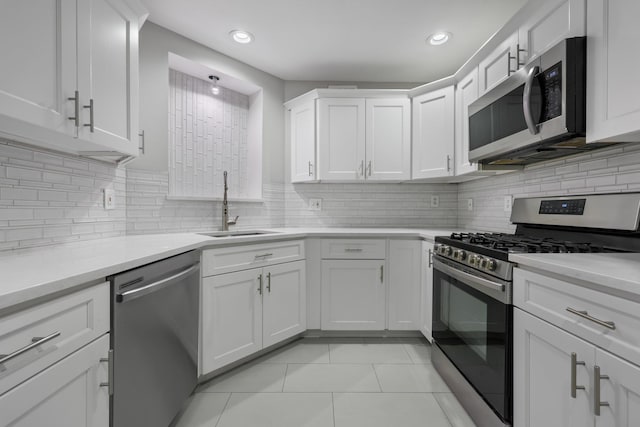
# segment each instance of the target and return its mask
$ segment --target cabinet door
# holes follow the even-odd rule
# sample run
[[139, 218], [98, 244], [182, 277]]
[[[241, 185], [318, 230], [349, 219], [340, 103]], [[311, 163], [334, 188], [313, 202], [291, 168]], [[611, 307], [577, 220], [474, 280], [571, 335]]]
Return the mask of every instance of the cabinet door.
[[291, 182], [301, 182], [312, 181], [316, 179], [316, 172], [315, 143], [316, 133], [315, 100], [312, 100], [302, 105], [291, 108], [290, 113], [291, 166]]
[[99, 385], [108, 381], [108, 370], [106, 362], [100, 360], [107, 357], [109, 348], [109, 335], [103, 337], [91, 343], [35, 376], [0, 396], [0, 426], [23, 427], [45, 426], [60, 427], [107, 427], [109, 423], [109, 401], [108, 388]]
[[359, 98], [355, 99], [345, 98], [323, 98], [318, 100], [319, 180], [365, 180], [365, 100]]
[[478, 98], [478, 68], [476, 67], [457, 84], [455, 94], [455, 127], [456, 131], [455, 140], [455, 175], [462, 175], [477, 171], [477, 164], [469, 162], [469, 133], [468, 106]]
[[[632, 364], [607, 352], [597, 349], [596, 354], [596, 363], [600, 368], [600, 375], [609, 377], [600, 379], [600, 402], [608, 402], [609, 406], [600, 406], [600, 415], [595, 417], [597, 427], [637, 427], [640, 422], [640, 367]], [[595, 377], [593, 381], [599, 381]]]
[[0, 55], [3, 64], [0, 68], [0, 129], [4, 132], [19, 136], [47, 137], [41, 134], [33, 135], [45, 131], [61, 132], [71, 137], [75, 136], [75, 126], [73, 121], [67, 118], [74, 116], [74, 102], [67, 99], [73, 97], [76, 87], [76, 0], [40, 0], [36, 1], [8, 0], [0, 3]]
[[420, 241], [414, 240], [390, 240], [389, 245], [389, 278], [388, 282], [389, 294], [389, 307], [388, 330], [420, 330], [421, 287], [422, 269], [422, 245]]
[[420, 330], [425, 337], [430, 341], [432, 341], [432, 334], [433, 290], [433, 269], [432, 260], [434, 244], [429, 242], [422, 242], [422, 269], [421, 292], [420, 304], [421, 312], [421, 323]]
[[[593, 381], [590, 375], [594, 364], [595, 354], [595, 347], [580, 339], [514, 307], [514, 425], [521, 427], [557, 426], [570, 427], [578, 427], [593, 426], [594, 422], [591, 403]], [[576, 397], [572, 397], [572, 353], [576, 353], [576, 361], [585, 363], [576, 365], [576, 384], [585, 388], [576, 390]]]
[[479, 67], [479, 94], [482, 95], [516, 71], [518, 67], [517, 60], [518, 32], [516, 32], [500, 44], [496, 49], [480, 62]]
[[306, 330], [306, 308], [307, 304], [306, 297], [305, 261], [298, 261], [264, 268], [265, 282], [263, 300], [263, 346], [266, 347], [293, 336]]
[[385, 307], [384, 260], [322, 260], [322, 287], [321, 324], [323, 330], [385, 330]]
[[413, 98], [413, 128], [412, 179], [452, 176], [453, 172], [452, 166], [454, 146], [454, 90], [452, 86]]
[[587, 125], [586, 132], [587, 142], [606, 141], [632, 142], [640, 140], [640, 79], [631, 76], [629, 71], [640, 69], [640, 51], [637, 46], [637, 42], [640, 38], [640, 27], [637, 22], [637, 18], [640, 14], [640, 2], [633, 0], [589, 0], [587, 10]]
[[202, 322], [201, 331], [202, 335], [201, 376], [214, 370], [262, 349], [262, 294], [265, 284], [261, 268], [242, 271], [203, 278], [202, 283]]
[[122, 0], [83, 0], [78, 2], [78, 85], [83, 106], [81, 114], [82, 118], [79, 138], [124, 153], [136, 155], [138, 151], [138, 25], [137, 18]]
[[586, 35], [585, 21], [586, 17], [586, 0], [548, 0], [531, 15], [520, 27], [518, 40], [520, 50], [518, 57], [520, 64], [524, 64], [566, 38]]
[[410, 122], [410, 99], [366, 99], [366, 180], [410, 180], [411, 155]]

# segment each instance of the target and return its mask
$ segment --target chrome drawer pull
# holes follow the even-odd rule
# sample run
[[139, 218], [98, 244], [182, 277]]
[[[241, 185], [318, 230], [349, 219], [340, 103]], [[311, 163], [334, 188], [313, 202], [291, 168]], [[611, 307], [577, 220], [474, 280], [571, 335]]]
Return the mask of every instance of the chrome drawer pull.
[[582, 311], [574, 309], [570, 307], [567, 307], [566, 310], [567, 311], [578, 316], [591, 321], [597, 324], [612, 330], [616, 329], [615, 323], [612, 321], [607, 321], [601, 320], [590, 315], [588, 313], [586, 310]]
[[56, 332], [44, 337], [36, 337], [32, 338], [32, 343], [7, 355], [0, 354], [0, 364], [3, 364], [27, 352], [32, 349], [41, 345], [59, 336], [60, 336], [61, 332]]
[[352, 253], [361, 252], [364, 250], [361, 248], [345, 248], [344, 251], [347, 252]]
[[113, 394], [113, 381], [114, 375], [113, 362], [114, 364], [113, 355], [113, 350], [109, 350], [107, 358], [101, 358], [99, 362], [108, 364], [108, 382], [102, 382], [98, 385], [101, 387], [108, 387], [108, 393], [111, 397]]
[[263, 254], [255, 255], [255, 259], [263, 258], [267, 258], [268, 257], [273, 256], [273, 253], [267, 253]]
[[600, 375], [600, 368], [597, 364], [594, 368], [594, 413], [596, 416], [600, 416], [601, 412], [600, 408], [604, 406], [610, 406], [609, 402], [605, 402], [601, 401], [601, 385], [600, 383], [602, 379], [609, 379], [609, 375]]
[[571, 355], [571, 397], [576, 399], [577, 394], [577, 390], [585, 390], [585, 386], [577, 385], [577, 365], [585, 366], [585, 361], [577, 361], [577, 355], [574, 351]]

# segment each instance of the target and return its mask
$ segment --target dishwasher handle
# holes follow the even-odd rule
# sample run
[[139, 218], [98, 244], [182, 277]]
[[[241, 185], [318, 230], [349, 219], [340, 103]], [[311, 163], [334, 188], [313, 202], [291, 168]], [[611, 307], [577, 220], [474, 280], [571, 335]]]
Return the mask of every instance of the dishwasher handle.
[[127, 302], [131, 300], [165, 288], [174, 284], [182, 279], [198, 270], [199, 266], [199, 262], [173, 275], [166, 278], [132, 290], [117, 294], [116, 297], [116, 302], [121, 303]]

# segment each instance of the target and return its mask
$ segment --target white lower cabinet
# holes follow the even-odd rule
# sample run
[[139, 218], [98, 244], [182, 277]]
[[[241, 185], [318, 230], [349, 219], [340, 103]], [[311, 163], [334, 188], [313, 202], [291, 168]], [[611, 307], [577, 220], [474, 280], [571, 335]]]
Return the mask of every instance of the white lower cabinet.
[[388, 330], [420, 330], [421, 321], [420, 317], [421, 303], [422, 252], [422, 242], [417, 240], [389, 240], [389, 282]]
[[422, 244], [421, 290], [420, 297], [420, 330], [424, 337], [430, 341], [432, 341], [432, 337], [433, 287], [433, 266], [432, 262], [434, 243], [423, 241]]
[[306, 303], [305, 260], [223, 274], [203, 278], [202, 289], [201, 365], [200, 374], [204, 375], [262, 349], [306, 330]]
[[101, 385], [108, 382], [108, 363], [103, 361], [108, 356], [109, 346], [109, 334], [104, 336], [80, 349], [28, 380], [0, 396], [0, 426], [23, 427], [48, 426], [57, 427], [107, 427], [109, 423], [109, 398], [108, 387]]
[[385, 330], [385, 289], [384, 270], [385, 260], [335, 260], [322, 260], [321, 272], [322, 276], [321, 326], [322, 330]]

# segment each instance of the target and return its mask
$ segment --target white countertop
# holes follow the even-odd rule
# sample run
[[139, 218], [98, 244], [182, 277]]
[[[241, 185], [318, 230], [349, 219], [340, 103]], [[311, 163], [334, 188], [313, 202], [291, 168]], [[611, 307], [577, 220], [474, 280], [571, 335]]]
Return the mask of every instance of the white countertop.
[[212, 246], [253, 243], [275, 240], [314, 237], [414, 237], [432, 241], [436, 235], [446, 235], [458, 230], [444, 229], [351, 228], [282, 228], [273, 230], [275, 234], [218, 238], [214, 238], [192, 233], [144, 235], [126, 236], [5, 252], [0, 253], [0, 312], [12, 306], [89, 283], [123, 271], [191, 250]]
[[519, 266], [532, 268], [562, 276], [570, 280], [584, 281], [601, 287], [633, 294], [640, 295], [640, 253], [567, 253], [563, 254], [555, 253], [550, 254], [509, 254], [509, 260], [518, 263]]

